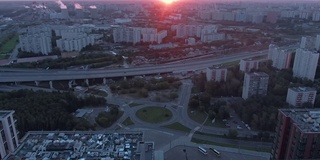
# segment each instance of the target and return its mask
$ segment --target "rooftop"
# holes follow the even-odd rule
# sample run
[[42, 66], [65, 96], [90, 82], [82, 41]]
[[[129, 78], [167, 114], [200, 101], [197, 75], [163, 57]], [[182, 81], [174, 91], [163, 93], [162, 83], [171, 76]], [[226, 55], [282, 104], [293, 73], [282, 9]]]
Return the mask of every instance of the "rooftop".
[[251, 76], [255, 76], [264, 77], [269, 77], [269, 75], [263, 72], [255, 72], [251, 73], [245, 73], [248, 74]]
[[317, 132], [315, 133], [320, 133], [320, 126], [319, 128], [320, 120], [320, 109], [280, 109], [280, 113], [281, 111], [285, 116], [290, 117], [293, 122], [301, 131], [305, 133], [307, 132], [312, 133]]
[[207, 67], [212, 70], [213, 69], [226, 69], [224, 65], [214, 65], [210, 67]]
[[307, 87], [291, 87], [293, 88], [288, 88], [296, 92], [303, 92], [316, 91], [316, 89], [315, 88]]
[[28, 160], [43, 159], [68, 159], [73, 160], [80, 159], [84, 159], [88, 160], [93, 159], [108, 159], [112, 160], [117, 159], [129, 160], [138, 159], [148, 159], [152, 160], [154, 146], [153, 142], [143, 142], [143, 132], [110, 133], [100, 131], [30, 131], [21, 140], [21, 144], [13, 154], [8, 157], [8, 159], [15, 159], [15, 158]]
[[0, 113], [0, 119], [4, 118], [10, 114], [15, 112], [14, 111], [8, 110], [1, 110]]

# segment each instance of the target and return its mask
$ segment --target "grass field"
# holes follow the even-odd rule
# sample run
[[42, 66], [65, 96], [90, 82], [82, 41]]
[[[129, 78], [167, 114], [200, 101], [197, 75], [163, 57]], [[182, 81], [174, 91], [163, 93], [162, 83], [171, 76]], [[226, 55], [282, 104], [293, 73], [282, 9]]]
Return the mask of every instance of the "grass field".
[[130, 103], [129, 106], [132, 107], [138, 106], [142, 104], [134, 103]]
[[192, 113], [189, 107], [188, 110], [188, 115], [192, 120], [201, 124], [205, 122], [203, 121], [205, 121], [207, 116], [206, 113], [195, 110], [192, 111]]
[[141, 109], [136, 112], [136, 116], [140, 119], [146, 122], [151, 123], [159, 123], [167, 121], [171, 119], [172, 118], [172, 114], [171, 111], [165, 108], [161, 107], [152, 106], [150, 107], [146, 107]]
[[135, 124], [134, 123], [131, 119], [130, 117], [126, 118], [122, 123], [123, 125], [128, 126]]
[[10, 56], [11, 55], [1, 54], [0, 55], [0, 60], [3, 59], [8, 59]]
[[176, 122], [174, 123], [166, 126], [162, 126], [166, 128], [182, 131], [185, 132], [190, 132], [191, 130], [191, 129], [185, 126], [178, 122]]
[[191, 141], [195, 143], [202, 144], [206, 144], [220, 146], [224, 147], [237, 148], [242, 149], [255, 151], [262, 152], [271, 152], [271, 149], [261, 148], [256, 147], [252, 147], [242, 146], [229, 144], [221, 143], [205, 140], [194, 138], [192, 138]]
[[17, 42], [19, 38], [18, 35], [13, 36], [11, 39], [10, 39], [2, 44], [0, 47], [0, 54], [3, 54], [11, 52], [15, 47], [16, 46], [18, 42]]

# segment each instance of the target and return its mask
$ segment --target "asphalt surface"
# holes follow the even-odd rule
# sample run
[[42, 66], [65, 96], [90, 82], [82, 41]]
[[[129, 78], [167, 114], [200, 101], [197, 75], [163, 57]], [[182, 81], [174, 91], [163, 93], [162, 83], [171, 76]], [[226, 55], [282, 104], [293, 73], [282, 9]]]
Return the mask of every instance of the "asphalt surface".
[[38, 81], [65, 80], [83, 79], [100, 78], [122, 77], [127, 76], [134, 76], [150, 74], [165, 73], [177, 71], [185, 71], [202, 69], [206, 68], [215, 64], [219, 64], [233, 61], [254, 56], [267, 55], [266, 51], [264, 52], [258, 52], [238, 54], [234, 55], [230, 55], [222, 57], [215, 57], [204, 59], [196, 59], [192, 61], [188, 61], [184, 63], [177, 63], [165, 64], [141, 67], [127, 68], [112, 69], [104, 70], [99, 69], [93, 70], [46, 70], [34, 72], [29, 72], [24, 69], [18, 72], [17, 69], [10, 69], [0, 68], [0, 71], [16, 71], [14, 72], [0, 72], [0, 82], [15, 82]]

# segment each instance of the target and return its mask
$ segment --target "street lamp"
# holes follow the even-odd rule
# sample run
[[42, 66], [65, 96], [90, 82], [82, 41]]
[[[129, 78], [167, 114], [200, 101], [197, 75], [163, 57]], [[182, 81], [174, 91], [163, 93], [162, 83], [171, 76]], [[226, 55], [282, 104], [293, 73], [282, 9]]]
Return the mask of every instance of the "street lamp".
[[188, 160], [186, 149], [183, 149], [183, 151], [185, 154], [185, 159]]

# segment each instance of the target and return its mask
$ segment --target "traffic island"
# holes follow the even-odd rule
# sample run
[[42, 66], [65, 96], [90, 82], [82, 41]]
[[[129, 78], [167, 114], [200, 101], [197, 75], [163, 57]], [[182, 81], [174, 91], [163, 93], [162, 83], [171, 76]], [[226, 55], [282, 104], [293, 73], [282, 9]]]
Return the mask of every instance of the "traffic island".
[[169, 110], [163, 107], [151, 106], [149, 107], [147, 107], [140, 109], [136, 112], [136, 116], [141, 120], [150, 123], [161, 123], [170, 120], [172, 117], [172, 112]]

